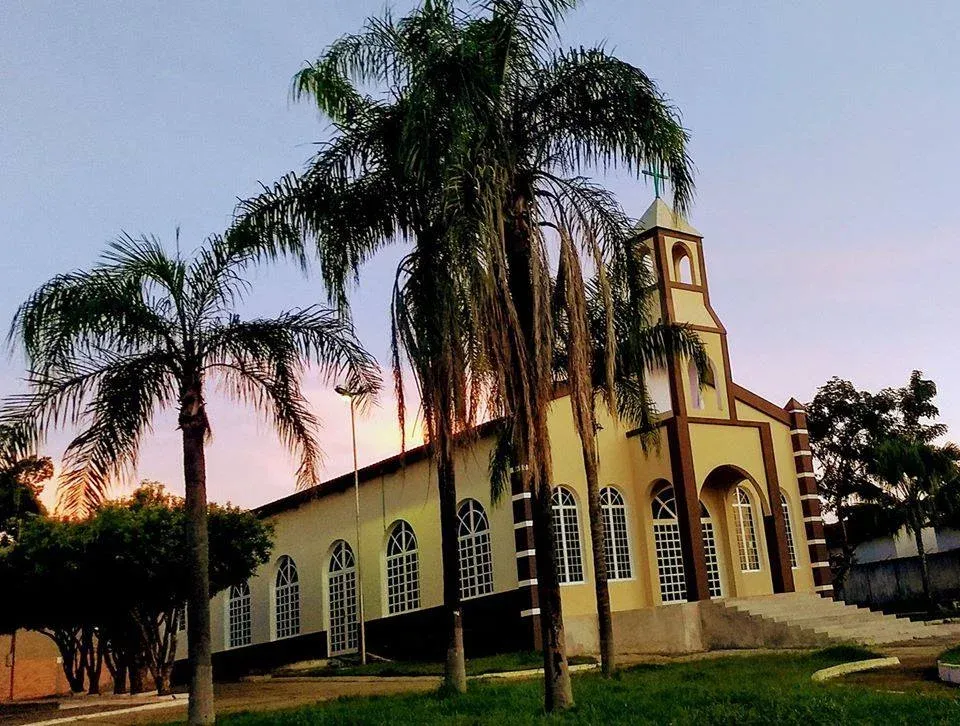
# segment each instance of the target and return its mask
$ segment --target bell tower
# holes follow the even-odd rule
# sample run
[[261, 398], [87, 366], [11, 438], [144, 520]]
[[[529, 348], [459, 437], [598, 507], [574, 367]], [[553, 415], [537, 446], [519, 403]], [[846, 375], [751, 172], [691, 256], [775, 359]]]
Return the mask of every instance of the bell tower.
[[736, 420], [736, 409], [731, 372], [726, 329], [711, 305], [701, 234], [685, 220], [677, 215], [658, 196], [641, 218], [639, 240], [649, 250], [650, 263], [656, 274], [660, 298], [660, 316], [665, 322], [685, 324], [697, 333], [708, 355], [709, 370], [702, 381], [693, 364], [684, 363], [667, 371], [670, 378], [670, 404], [673, 412], [693, 418], [727, 419]]

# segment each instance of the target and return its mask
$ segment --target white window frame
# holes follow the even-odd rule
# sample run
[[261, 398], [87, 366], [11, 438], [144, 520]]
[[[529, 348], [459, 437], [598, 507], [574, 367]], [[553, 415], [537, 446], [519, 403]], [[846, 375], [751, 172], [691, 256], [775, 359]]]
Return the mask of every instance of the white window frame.
[[733, 505], [737, 539], [740, 570], [744, 573], [751, 573], [758, 572], [762, 570], [757, 529], [752, 498], [745, 485], [741, 484], [734, 489]]
[[278, 560], [274, 582], [273, 599], [273, 612], [274, 638], [278, 640], [298, 636], [301, 631], [301, 604], [299, 572], [295, 562], [290, 555], [282, 555]]
[[359, 616], [358, 585], [355, 555], [349, 543], [344, 540], [337, 540], [331, 547], [328, 563], [327, 581], [328, 617], [328, 654], [332, 656], [356, 653], [359, 649]]
[[723, 587], [719, 557], [719, 550], [716, 535], [716, 528], [712, 518], [704, 503], [700, 501], [701, 533], [704, 545], [708, 582], [708, 588], [711, 599], [723, 597]]
[[622, 492], [614, 486], [608, 486], [601, 489], [600, 494], [601, 513], [604, 525], [604, 553], [609, 581], [622, 581], [634, 579], [631, 542], [629, 532], [627, 507]]
[[252, 644], [252, 601], [250, 588], [247, 580], [232, 586], [227, 591], [225, 620], [226, 649], [232, 649]]
[[653, 520], [653, 533], [658, 582], [662, 605], [687, 602], [687, 592], [678, 517], [677, 519], [675, 488], [670, 484], [665, 484], [654, 490], [651, 502], [651, 512]]
[[419, 609], [421, 604], [420, 591], [420, 565], [417, 538], [411, 525], [405, 520], [399, 520], [391, 527], [386, 546], [386, 591], [388, 615], [394, 615]]
[[465, 499], [458, 507], [458, 551], [460, 594], [461, 601], [490, 594], [494, 591], [492, 548], [489, 518], [480, 502], [474, 499]]
[[789, 557], [791, 566], [791, 569], [798, 569], [798, 561], [796, 545], [794, 537], [789, 501], [785, 493], [781, 490], [780, 495], [782, 511], [784, 516], [785, 532]]
[[553, 489], [551, 497], [551, 508], [553, 519], [555, 561], [559, 585], [581, 584], [585, 582], [585, 567], [580, 532], [579, 508], [573, 490], [564, 486], [558, 486]]

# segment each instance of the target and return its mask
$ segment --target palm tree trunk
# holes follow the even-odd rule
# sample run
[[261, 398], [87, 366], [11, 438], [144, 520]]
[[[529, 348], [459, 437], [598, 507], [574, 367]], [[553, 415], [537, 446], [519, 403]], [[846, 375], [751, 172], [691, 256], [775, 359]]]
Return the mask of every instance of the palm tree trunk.
[[587, 485], [589, 514], [598, 619], [599, 641], [602, 673], [606, 677], [610, 677], [616, 669], [611, 607], [609, 594], [606, 555], [606, 535], [600, 500], [598, 475], [599, 461], [595, 437], [591, 434], [581, 437], [583, 459]]
[[454, 464], [450, 442], [438, 441], [438, 477], [441, 537], [444, 609], [448, 638], [443, 686], [460, 694], [466, 691], [465, 655], [463, 637], [462, 610], [460, 591], [459, 557]]
[[[572, 685], [566, 656], [565, 637], [562, 617], [561, 596], [553, 545], [554, 540], [551, 493], [549, 478], [543, 478], [544, 483], [534, 497], [533, 505], [534, 534], [536, 547], [539, 603], [541, 612], [540, 622], [544, 654], [545, 709], [548, 713], [569, 708], [573, 705]], [[541, 477], [549, 475], [549, 466], [541, 466]]]
[[928, 560], [922, 538], [922, 525], [917, 524], [912, 527], [914, 534], [920, 562], [921, 576], [922, 583], [924, 604], [928, 611], [932, 612], [934, 607], [930, 583]]
[[[183, 434], [183, 459], [188, 521], [188, 541], [192, 574], [188, 602], [188, 657], [190, 665], [190, 693], [188, 711], [188, 723], [192, 725], [215, 723], [211, 649], [209, 590], [209, 563], [204, 440], [206, 432], [206, 420], [202, 413], [202, 404], [196, 405], [200, 398], [198, 390], [184, 397], [180, 421]], [[190, 412], [191, 402], [196, 410]]]
[[[533, 389], [532, 414], [536, 431], [523, 432], [523, 436], [532, 435], [537, 443], [538, 462], [522, 461], [518, 463], [537, 467], [538, 475], [534, 495], [533, 516], [541, 629], [542, 635], [545, 678], [545, 707], [548, 712], [566, 709], [573, 705], [573, 696], [566, 654], [560, 590], [553, 547], [552, 507], [551, 498], [552, 466], [546, 417], [549, 402], [541, 400], [545, 386], [539, 379], [526, 383]], [[508, 208], [505, 235], [510, 294], [520, 323], [525, 351], [533, 377], [538, 378], [543, 353], [534, 316], [536, 307], [533, 288], [533, 252], [530, 207], [533, 194], [522, 191], [531, 185], [520, 182], [514, 185], [518, 189]], [[514, 377], [521, 378], [527, 373], [522, 370], [512, 371]], [[515, 450], [526, 456], [526, 446], [516, 446]]]

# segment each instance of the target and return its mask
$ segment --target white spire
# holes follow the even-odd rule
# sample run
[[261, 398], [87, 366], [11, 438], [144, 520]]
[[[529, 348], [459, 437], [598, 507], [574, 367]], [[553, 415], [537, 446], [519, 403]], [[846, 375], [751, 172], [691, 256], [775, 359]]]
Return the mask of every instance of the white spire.
[[645, 231], [655, 227], [682, 232], [699, 237], [703, 236], [681, 217], [675, 214], [671, 208], [660, 198], [656, 198], [641, 218], [638, 227], [638, 231]]

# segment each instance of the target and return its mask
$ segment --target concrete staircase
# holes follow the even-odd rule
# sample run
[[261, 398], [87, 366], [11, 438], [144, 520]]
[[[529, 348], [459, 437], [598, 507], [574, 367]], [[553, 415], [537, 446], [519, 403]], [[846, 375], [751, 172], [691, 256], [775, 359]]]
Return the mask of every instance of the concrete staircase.
[[960, 638], [960, 625], [940, 624], [927, 625], [824, 598], [810, 593], [786, 593], [782, 594], [743, 598], [729, 598], [712, 601], [728, 610], [775, 627], [777, 631], [789, 636], [790, 641], [797, 644], [806, 642], [813, 647], [827, 643], [854, 643], [864, 645], [879, 645], [905, 642], [930, 638]]

